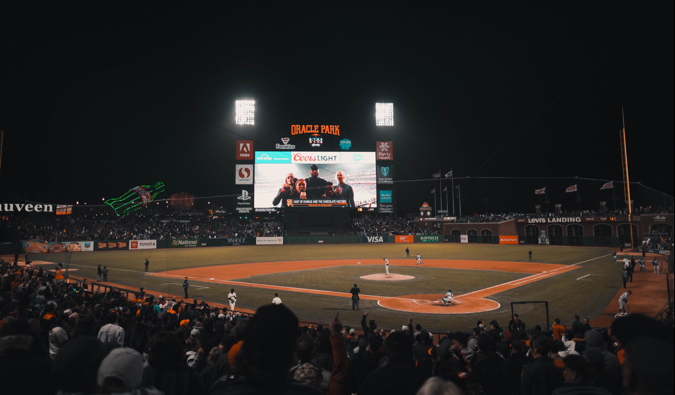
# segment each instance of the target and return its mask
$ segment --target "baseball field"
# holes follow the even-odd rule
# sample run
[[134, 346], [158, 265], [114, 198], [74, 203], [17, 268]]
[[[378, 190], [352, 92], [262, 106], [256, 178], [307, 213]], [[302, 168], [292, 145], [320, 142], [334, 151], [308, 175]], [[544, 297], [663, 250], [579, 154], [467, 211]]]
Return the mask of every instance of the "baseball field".
[[[237, 309], [254, 311], [259, 306], [270, 303], [275, 293], [304, 321], [326, 323], [338, 311], [344, 324], [358, 327], [364, 311], [383, 329], [398, 329], [411, 317], [430, 331], [469, 330], [480, 320], [488, 322], [494, 319], [504, 326], [511, 317], [511, 302], [547, 300], [551, 322], [555, 317], [570, 325], [574, 314], [590, 318], [597, 327], [607, 325], [618, 310], [618, 295], [622, 289], [621, 263], [614, 263], [610, 249], [543, 246], [510, 246], [442, 243], [396, 244], [310, 245], [250, 246], [74, 253], [70, 255], [70, 276], [94, 282], [98, 264], [109, 268], [108, 281], [133, 290], [143, 287], [150, 293], [183, 296], [183, 277], [190, 279], [189, 298], [227, 305], [227, 294], [232, 287], [238, 295]], [[657, 313], [667, 303], [665, 276], [654, 276], [648, 263], [649, 273], [636, 273], [629, 287], [633, 292], [631, 303], [633, 312]], [[547, 324], [544, 304], [519, 304], [514, 307], [528, 327]], [[37, 264], [53, 270], [52, 263], [68, 261], [66, 254], [45, 254], [28, 256]], [[360, 311], [353, 311], [350, 290], [355, 283], [361, 290]], [[440, 299], [450, 288], [456, 297], [451, 305], [444, 307]], [[384, 257], [390, 261], [389, 276], [384, 275]], [[144, 261], [150, 260], [149, 273], [144, 273]], [[415, 256], [419, 252], [423, 263], [417, 267]], [[533, 262], [528, 259], [528, 249], [533, 250]], [[406, 258], [405, 247], [410, 247], [410, 258]]]

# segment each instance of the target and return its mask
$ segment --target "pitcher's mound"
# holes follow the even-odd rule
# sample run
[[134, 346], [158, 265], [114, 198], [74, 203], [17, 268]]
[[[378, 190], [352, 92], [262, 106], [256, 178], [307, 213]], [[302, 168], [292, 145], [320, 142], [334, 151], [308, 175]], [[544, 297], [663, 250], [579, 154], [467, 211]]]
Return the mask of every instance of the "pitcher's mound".
[[360, 278], [365, 280], [384, 281], [395, 281], [410, 280], [415, 278], [414, 276], [395, 274], [386, 275], [384, 274], [370, 274], [372, 275], [361, 276]]

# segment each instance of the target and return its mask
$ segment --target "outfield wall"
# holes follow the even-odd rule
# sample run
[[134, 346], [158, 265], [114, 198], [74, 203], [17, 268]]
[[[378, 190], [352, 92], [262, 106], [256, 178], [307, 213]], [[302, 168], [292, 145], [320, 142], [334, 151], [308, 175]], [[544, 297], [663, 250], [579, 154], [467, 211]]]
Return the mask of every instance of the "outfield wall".
[[[535, 244], [525, 236], [480, 236], [470, 237], [466, 235], [393, 235], [389, 236], [300, 236], [278, 237], [236, 237], [216, 239], [202, 239], [198, 238], [186, 239], [142, 240], [116, 240], [39, 243], [32, 241], [22, 243], [21, 253], [34, 254], [68, 252], [94, 251], [141, 250], [175, 248], [217, 247], [247, 245], [317, 244], [377, 244], [392, 243], [401, 244], [449, 242], [473, 244]], [[598, 239], [594, 237], [581, 237], [573, 238], [564, 236], [549, 244], [584, 246], [598, 246]], [[609, 242], [609, 246], [618, 247], [620, 238], [612, 238]], [[73, 243], [81, 245], [81, 249], [72, 248]]]

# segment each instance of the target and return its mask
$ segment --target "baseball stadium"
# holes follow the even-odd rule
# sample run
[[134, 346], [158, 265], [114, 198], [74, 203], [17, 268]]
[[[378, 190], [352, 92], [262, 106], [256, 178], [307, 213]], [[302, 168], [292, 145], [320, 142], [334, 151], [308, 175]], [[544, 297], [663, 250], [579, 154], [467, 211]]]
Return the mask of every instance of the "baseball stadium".
[[673, 196], [673, 2], [598, 2], [578, 6], [517, 3], [339, 4], [308, 2], [230, 2], [107, 9], [82, 19], [83, 10], [37, 4], [20, 13], [3, 6], [4, 72], [0, 104], [0, 393], [10, 395], [660, 395], [673, 394], [675, 303], [675, 200]]

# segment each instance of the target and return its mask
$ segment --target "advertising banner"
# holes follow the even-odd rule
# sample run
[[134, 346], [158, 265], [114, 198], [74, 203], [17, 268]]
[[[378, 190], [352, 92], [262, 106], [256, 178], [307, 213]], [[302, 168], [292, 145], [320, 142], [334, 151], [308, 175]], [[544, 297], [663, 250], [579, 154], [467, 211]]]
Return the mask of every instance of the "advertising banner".
[[240, 237], [230, 237], [223, 239], [224, 244], [223, 245], [227, 246], [248, 245], [255, 244], [254, 242], [254, 238]]
[[377, 160], [393, 160], [393, 141], [377, 141], [376, 146]]
[[199, 239], [175, 239], [171, 240], [171, 244], [168, 246], [171, 248], [187, 248], [196, 247], [200, 245], [199, 243]]
[[153, 249], [157, 249], [157, 241], [155, 240], [130, 240], [129, 243], [129, 249], [132, 250]]
[[122, 250], [128, 250], [128, 240], [120, 240], [116, 241], [95, 241], [95, 250], [98, 251]]
[[414, 236], [412, 235], [398, 235], [396, 236], [395, 237], [395, 243], [413, 243], [414, 241]]
[[69, 248], [76, 249], [78, 248], [73, 244], [79, 244], [81, 251], [94, 251], [94, 241], [78, 241], [74, 242], [71, 242], [69, 246]]
[[393, 184], [394, 173], [393, 170], [393, 163], [386, 166], [380, 165], [377, 166], [377, 184]]
[[468, 235], [460, 235], [460, 242], [463, 243], [468, 243]]
[[440, 241], [440, 237], [437, 235], [421, 235], [423, 236], [419, 236], [419, 241], [422, 242], [438, 242]]
[[361, 236], [361, 242], [364, 243], [383, 243], [385, 242], [384, 237], [385, 236]]
[[235, 213], [240, 214], [249, 214], [253, 212], [253, 200], [251, 194], [251, 190], [247, 188], [241, 188], [241, 195], [237, 196], [234, 200], [234, 209]]
[[393, 190], [379, 190], [379, 194], [378, 211], [381, 213], [394, 213], [393, 194]]
[[236, 165], [235, 184], [238, 185], [253, 185], [253, 165]]
[[264, 151], [255, 152], [255, 164], [291, 164], [291, 152], [286, 152]]
[[253, 160], [254, 156], [253, 145], [253, 140], [236, 140], [236, 160]]
[[382, 203], [393, 203], [393, 195], [391, 190], [380, 190], [379, 193], [379, 202]]
[[256, 237], [256, 245], [283, 245], [283, 237]]
[[518, 243], [518, 237], [517, 235], [503, 236], [500, 235], [499, 238], [499, 244], [508, 244], [517, 245]]

